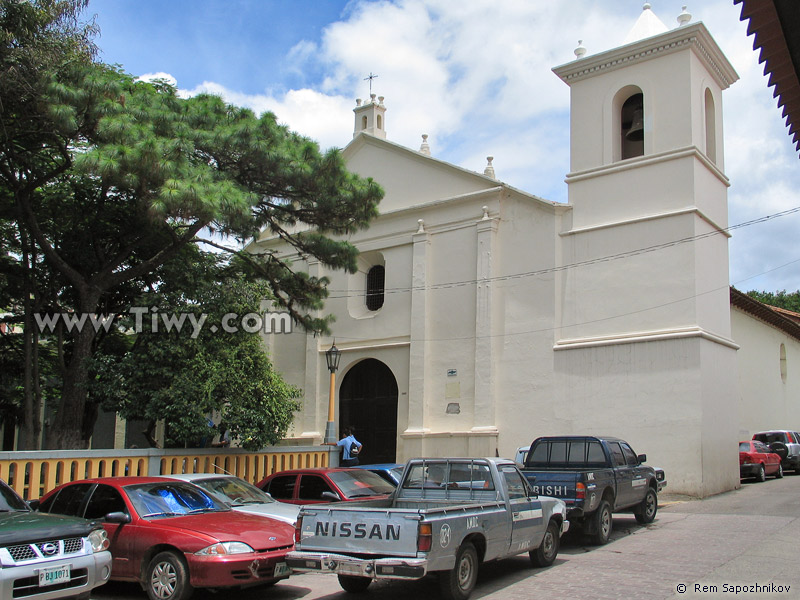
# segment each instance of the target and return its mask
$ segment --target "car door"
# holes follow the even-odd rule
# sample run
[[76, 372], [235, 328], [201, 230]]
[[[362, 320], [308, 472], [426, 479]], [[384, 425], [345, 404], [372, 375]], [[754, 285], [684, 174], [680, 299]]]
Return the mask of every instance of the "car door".
[[507, 465], [501, 467], [500, 471], [507, 489], [511, 520], [511, 532], [509, 548], [509, 554], [515, 554], [529, 549], [535, 546], [544, 534], [543, 514], [541, 504], [538, 498], [533, 497], [531, 490], [525, 479], [515, 466]]
[[641, 465], [637, 455], [628, 443], [622, 442], [620, 443], [626, 462], [626, 466], [632, 471], [631, 496], [629, 499], [631, 505], [639, 502], [644, 499], [648, 486], [648, 469]]
[[635, 473], [633, 468], [628, 465], [621, 446], [619, 442], [614, 441], [612, 442], [607, 442], [611, 454], [617, 488], [614, 508], [615, 510], [629, 506], [635, 502], [634, 498], [633, 481]]
[[130, 557], [131, 537], [133, 533], [131, 524], [105, 522], [104, 518], [111, 513], [123, 513], [131, 517], [130, 512], [120, 492], [114, 487], [104, 484], [98, 484], [92, 492], [87, 502], [84, 517], [102, 521], [110, 542], [110, 549], [113, 558], [112, 569], [115, 577], [134, 577], [138, 576]]
[[297, 496], [297, 504], [314, 504], [335, 501], [335, 498], [343, 498], [344, 496], [335, 490], [324, 477], [316, 474], [301, 474]]
[[298, 476], [297, 474], [288, 474], [286, 475], [279, 475], [274, 477], [265, 485], [264, 490], [277, 500], [282, 502], [296, 504], [298, 503], [295, 497], [295, 493]]

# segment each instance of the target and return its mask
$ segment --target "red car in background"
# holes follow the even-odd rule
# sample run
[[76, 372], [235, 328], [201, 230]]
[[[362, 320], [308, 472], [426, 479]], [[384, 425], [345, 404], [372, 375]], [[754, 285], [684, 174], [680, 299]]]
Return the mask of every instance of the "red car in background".
[[151, 600], [182, 600], [190, 596], [194, 588], [220, 588], [273, 583], [290, 575], [284, 556], [293, 548], [294, 527], [285, 522], [235, 511], [191, 483], [155, 477], [111, 477], [78, 481], [61, 485], [43, 497], [34, 507], [45, 513], [62, 514], [101, 520], [111, 542], [110, 550], [113, 557], [111, 579], [140, 582]]
[[767, 475], [773, 475], [777, 478], [783, 477], [783, 473], [780, 456], [772, 451], [762, 442], [756, 440], [740, 441], [739, 446], [740, 478], [755, 478], [760, 482], [765, 481]]
[[360, 468], [307, 468], [275, 472], [256, 485], [278, 501], [294, 504], [307, 504], [384, 498], [395, 490], [395, 486], [374, 473]]

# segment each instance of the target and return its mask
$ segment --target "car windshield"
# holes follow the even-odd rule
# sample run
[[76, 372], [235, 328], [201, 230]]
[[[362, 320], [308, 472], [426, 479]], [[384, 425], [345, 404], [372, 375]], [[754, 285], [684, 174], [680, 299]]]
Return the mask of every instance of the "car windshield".
[[376, 474], [366, 470], [360, 469], [351, 469], [353, 470], [334, 471], [329, 474], [330, 479], [335, 483], [347, 498], [354, 498], [387, 494], [394, 492], [395, 486], [386, 481]]
[[30, 509], [26, 503], [5, 482], [0, 481], [0, 512], [17, 511], [29, 511]]
[[191, 482], [234, 506], [240, 506], [248, 504], [260, 504], [273, 503], [277, 502], [271, 496], [247, 482], [238, 478], [230, 477], [221, 477], [217, 478], [199, 478]]
[[208, 512], [226, 511], [230, 509], [214, 499], [202, 490], [189, 483], [177, 482], [161, 482], [157, 483], [135, 484], [124, 487], [139, 516], [143, 518], [153, 518], [178, 516]]
[[404, 467], [396, 467], [391, 469], [391, 472], [393, 477], [395, 481], [399, 482], [401, 478], [403, 473]]

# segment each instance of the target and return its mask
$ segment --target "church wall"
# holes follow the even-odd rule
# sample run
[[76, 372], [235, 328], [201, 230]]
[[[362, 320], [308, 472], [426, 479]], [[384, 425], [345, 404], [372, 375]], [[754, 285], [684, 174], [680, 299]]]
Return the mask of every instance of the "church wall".
[[[537, 423], [535, 435], [572, 434], [591, 434], [617, 436], [630, 442], [637, 453], [647, 454], [648, 463], [665, 469], [671, 492], [704, 495], [731, 488], [738, 484], [738, 469], [735, 452], [719, 441], [731, 437], [724, 415], [716, 414], [717, 421], [711, 426], [707, 421], [716, 419], [714, 410], [730, 398], [726, 389], [713, 389], [720, 371], [727, 364], [724, 355], [733, 350], [698, 338], [611, 345], [556, 351], [555, 368], [559, 383], [559, 410], [553, 417], [543, 418]], [[710, 358], [721, 354], [716, 366]], [[704, 483], [704, 477], [713, 479], [711, 483]]]
[[[800, 431], [800, 341], [787, 335], [778, 329], [736, 308], [732, 308], [731, 317], [734, 340], [741, 346], [737, 353], [738, 377], [737, 403], [740, 408], [738, 416], [738, 434], [740, 440], [750, 439], [755, 432], [770, 429], [786, 429]], [[785, 380], [781, 375], [781, 344], [785, 347]]]
[[[347, 165], [349, 170], [365, 177], [371, 177], [387, 190], [403, 190], [402, 194], [387, 193], [379, 207], [382, 214], [437, 200], [449, 198], [474, 192], [478, 189], [488, 189], [493, 187], [491, 182], [472, 174], [452, 172], [452, 170], [431, 168], [431, 159], [424, 155], [416, 156], [410, 153], [404, 152], [402, 161], [398, 161], [398, 154], [390, 147], [371, 144], [367, 151], [347, 152]], [[358, 145], [359, 140], [353, 142]]]

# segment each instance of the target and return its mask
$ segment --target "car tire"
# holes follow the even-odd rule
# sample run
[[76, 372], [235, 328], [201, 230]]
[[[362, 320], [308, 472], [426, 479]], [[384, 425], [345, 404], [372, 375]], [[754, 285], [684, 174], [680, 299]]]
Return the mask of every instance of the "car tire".
[[778, 470], [777, 470], [775, 474], [775, 478], [778, 479], [783, 478], [784, 475], [782, 465], [779, 464]]
[[652, 487], [650, 487], [641, 503], [634, 513], [636, 521], [641, 524], [648, 524], [654, 522], [656, 515], [658, 506], [657, 493]]
[[476, 583], [479, 564], [477, 553], [473, 544], [469, 542], [464, 542], [457, 551], [455, 565], [453, 569], [441, 572], [439, 578], [440, 594], [447, 600], [466, 600], [471, 595]]
[[558, 553], [560, 545], [560, 533], [561, 527], [557, 521], [551, 520], [548, 525], [541, 542], [539, 546], [536, 550], [529, 552], [529, 555], [532, 565], [539, 568], [547, 567], [552, 565]]
[[593, 532], [591, 535], [592, 542], [596, 545], [604, 545], [609, 541], [612, 528], [612, 513], [611, 506], [607, 500], [602, 500], [600, 504], [592, 517], [592, 526]]
[[341, 588], [350, 593], [360, 593], [366, 591], [372, 581], [372, 579], [368, 577], [354, 576], [342, 575], [338, 575], [338, 580]]
[[759, 470], [756, 476], [756, 480], [759, 482], [763, 482], [766, 480], [766, 476], [764, 464], [763, 463], [759, 465]]
[[172, 551], [166, 551], [155, 555], [150, 562], [145, 573], [145, 589], [150, 600], [187, 600], [193, 593], [194, 589], [191, 585], [188, 569], [182, 558]]

